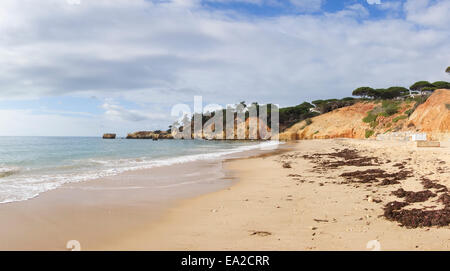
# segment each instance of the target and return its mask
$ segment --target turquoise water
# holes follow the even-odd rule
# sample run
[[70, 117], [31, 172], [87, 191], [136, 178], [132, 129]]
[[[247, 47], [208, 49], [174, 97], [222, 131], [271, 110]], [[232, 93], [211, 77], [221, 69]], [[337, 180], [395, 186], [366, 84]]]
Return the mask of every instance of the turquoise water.
[[192, 161], [218, 159], [227, 155], [259, 148], [260, 142], [236, 142], [192, 140], [162, 140], [158, 141], [146, 140], [128, 140], [124, 139], [104, 140], [100, 138], [78, 137], [0, 137], [0, 203], [26, 200], [34, 197], [43, 192], [54, 189], [66, 183], [84, 181], [119, 174], [126, 171], [164, 166]]

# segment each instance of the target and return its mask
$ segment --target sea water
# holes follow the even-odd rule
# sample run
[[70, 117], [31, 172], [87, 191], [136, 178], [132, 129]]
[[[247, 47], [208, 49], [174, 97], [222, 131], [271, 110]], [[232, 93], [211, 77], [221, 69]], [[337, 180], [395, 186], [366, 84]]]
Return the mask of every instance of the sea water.
[[247, 152], [265, 145], [270, 146], [276, 144], [276, 142], [216, 141], [194, 140], [131, 140], [123, 139], [107, 140], [91, 137], [0, 137], [0, 203], [5, 203], [30, 199], [44, 192], [57, 188], [66, 183], [80, 182], [119, 174], [127, 171], [157, 167], [202, 160], [211, 160], [220, 159], [230, 154]]

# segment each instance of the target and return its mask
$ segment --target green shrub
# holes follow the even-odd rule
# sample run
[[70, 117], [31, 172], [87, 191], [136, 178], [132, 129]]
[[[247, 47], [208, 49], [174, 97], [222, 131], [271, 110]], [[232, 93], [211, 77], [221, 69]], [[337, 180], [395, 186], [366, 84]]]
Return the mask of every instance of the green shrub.
[[408, 115], [400, 115], [402, 116], [398, 116], [393, 119], [393, 122], [396, 123], [400, 120], [405, 119], [409, 118], [408, 117]]
[[446, 104], [446, 107], [449, 111], [450, 109], [450, 104]]
[[363, 122], [367, 123], [371, 123], [375, 121], [376, 121], [376, 120], [378, 116], [377, 114], [373, 114], [372, 112], [373, 111], [369, 112], [367, 116], [364, 119], [363, 117]]
[[307, 126], [308, 125], [312, 124], [312, 122], [311, 118], [309, 118], [305, 120]]
[[365, 133], [365, 138], [367, 138], [371, 137], [374, 133], [374, 131], [372, 130], [366, 130]]
[[377, 127], [379, 123], [378, 121], [374, 121], [370, 123], [370, 126], [372, 129]]
[[386, 100], [382, 102], [383, 113], [382, 114], [383, 116], [388, 117], [393, 115], [397, 113], [399, 108], [398, 109], [399, 102], [395, 101]]
[[411, 109], [408, 110], [404, 112], [408, 117], [415, 111], [411, 108]]

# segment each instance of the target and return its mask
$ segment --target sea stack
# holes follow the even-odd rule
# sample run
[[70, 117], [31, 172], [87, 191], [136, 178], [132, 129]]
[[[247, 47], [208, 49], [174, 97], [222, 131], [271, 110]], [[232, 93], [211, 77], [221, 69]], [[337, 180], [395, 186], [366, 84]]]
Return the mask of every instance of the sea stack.
[[103, 139], [115, 139], [116, 138], [116, 134], [108, 133], [103, 135]]

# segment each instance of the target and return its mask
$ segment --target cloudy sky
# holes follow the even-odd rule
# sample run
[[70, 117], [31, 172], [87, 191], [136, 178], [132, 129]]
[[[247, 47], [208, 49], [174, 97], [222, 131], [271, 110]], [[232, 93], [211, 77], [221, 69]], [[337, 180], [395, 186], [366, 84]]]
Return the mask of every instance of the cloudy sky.
[[171, 120], [170, 112], [173, 105], [180, 103], [192, 104], [195, 96], [203, 96], [203, 103], [232, 104], [242, 101], [266, 103], [271, 102], [286, 106], [316, 99], [348, 97], [354, 88], [364, 85], [380, 88], [395, 85], [407, 86], [418, 80], [450, 80], [443, 70], [450, 64], [450, 1], [444, 0], [220, 0], [0, 0], [0, 135], [56, 135], [97, 136], [105, 132], [115, 132], [122, 135], [135, 130], [166, 129]]

